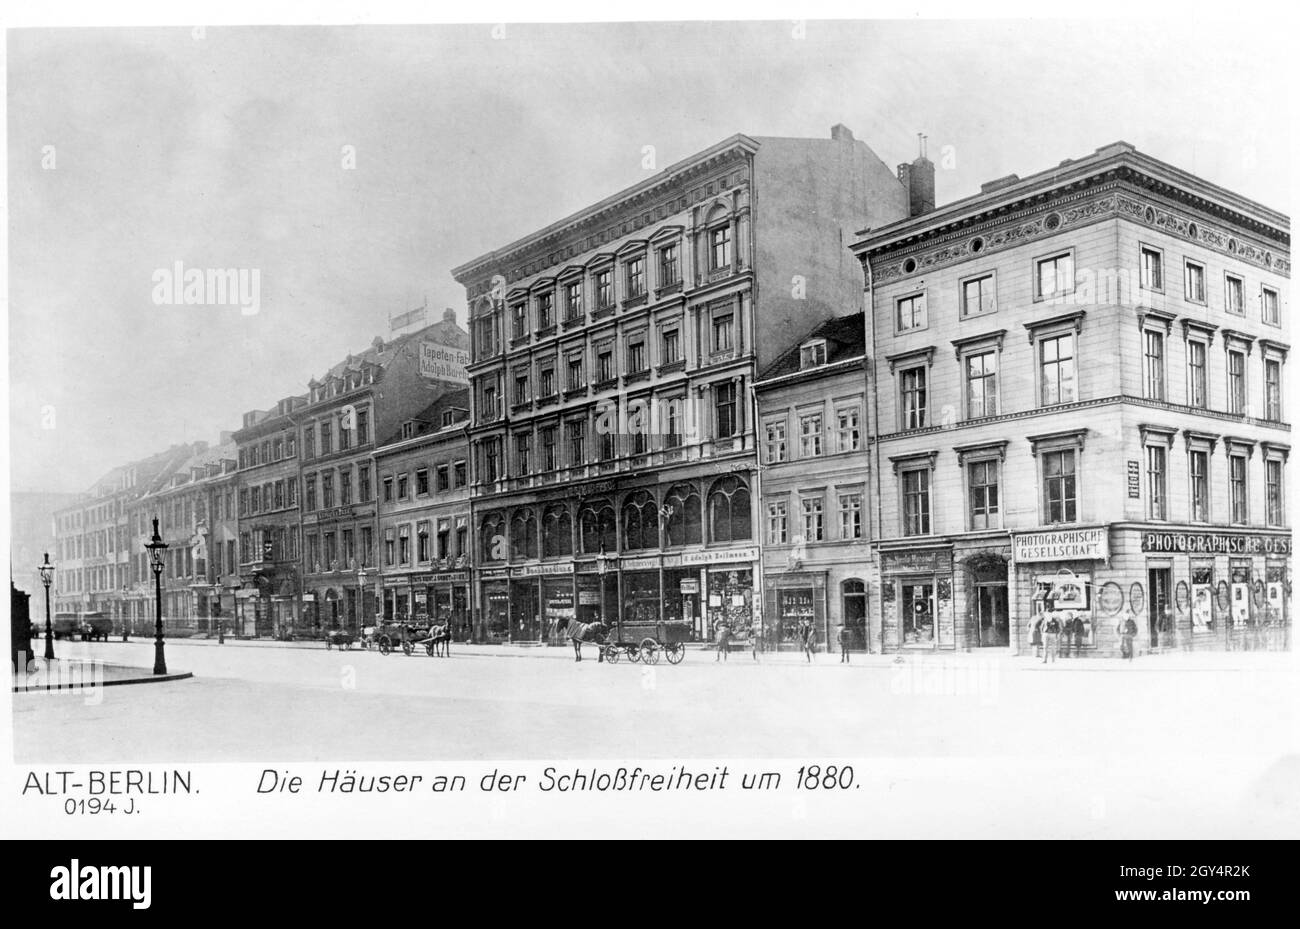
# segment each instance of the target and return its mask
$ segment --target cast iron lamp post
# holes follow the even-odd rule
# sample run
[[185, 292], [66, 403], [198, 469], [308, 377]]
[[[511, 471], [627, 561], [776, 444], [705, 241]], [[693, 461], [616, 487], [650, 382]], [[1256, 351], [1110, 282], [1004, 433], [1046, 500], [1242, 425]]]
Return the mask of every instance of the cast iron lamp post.
[[46, 621], [44, 658], [48, 661], [54, 660], [53, 635], [50, 606], [50, 588], [53, 578], [54, 566], [50, 563], [48, 553], [44, 553], [44, 562], [38, 568], [45, 591]]
[[159, 536], [158, 517], [152, 519], [153, 527], [152, 540], [144, 545], [149, 554], [151, 567], [155, 577], [155, 600], [156, 608], [155, 631], [155, 659], [153, 671], [154, 675], [165, 675], [167, 672], [165, 663], [161, 592], [161, 575], [164, 567], [165, 555], [168, 546]]

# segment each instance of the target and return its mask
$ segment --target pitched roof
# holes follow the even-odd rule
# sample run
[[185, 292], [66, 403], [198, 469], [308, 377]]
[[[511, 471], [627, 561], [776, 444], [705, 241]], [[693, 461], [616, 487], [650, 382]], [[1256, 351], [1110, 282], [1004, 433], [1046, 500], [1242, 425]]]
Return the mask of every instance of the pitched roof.
[[801, 347], [807, 342], [818, 339], [825, 339], [827, 347], [826, 366], [843, 360], [861, 357], [865, 352], [865, 313], [857, 313], [848, 316], [832, 318], [821, 323], [801, 338], [799, 342], [780, 355], [759, 377], [760, 382], [801, 371]]

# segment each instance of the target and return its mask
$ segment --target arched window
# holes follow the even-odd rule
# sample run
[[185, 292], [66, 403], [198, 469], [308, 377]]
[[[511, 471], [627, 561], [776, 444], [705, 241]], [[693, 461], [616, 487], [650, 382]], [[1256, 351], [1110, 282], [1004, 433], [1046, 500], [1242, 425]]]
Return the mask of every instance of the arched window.
[[694, 484], [682, 483], [671, 487], [665, 499], [666, 518], [665, 523], [666, 546], [702, 543], [702, 509], [701, 498]]
[[708, 503], [709, 510], [710, 540], [714, 542], [728, 542], [748, 540], [752, 537], [750, 497], [747, 485], [736, 476], [729, 475], [714, 482], [709, 492]]
[[617, 550], [617, 540], [615, 511], [609, 500], [602, 499], [584, 501], [579, 512], [579, 521], [582, 551], [586, 554], [595, 554], [603, 550], [611, 554]]
[[573, 555], [572, 520], [567, 505], [562, 503], [549, 506], [545, 509], [542, 522], [543, 542], [543, 557], [557, 557]]
[[624, 550], [648, 549], [659, 548], [657, 507], [653, 495], [646, 491], [636, 491], [626, 497], [622, 509]]
[[538, 557], [537, 530], [537, 520], [531, 508], [516, 510], [512, 515], [510, 525], [510, 552], [512, 560], [527, 559], [534, 559]]
[[490, 513], [483, 518], [480, 524], [480, 558], [484, 561], [499, 561], [505, 559], [505, 536], [504, 516], [500, 513]]

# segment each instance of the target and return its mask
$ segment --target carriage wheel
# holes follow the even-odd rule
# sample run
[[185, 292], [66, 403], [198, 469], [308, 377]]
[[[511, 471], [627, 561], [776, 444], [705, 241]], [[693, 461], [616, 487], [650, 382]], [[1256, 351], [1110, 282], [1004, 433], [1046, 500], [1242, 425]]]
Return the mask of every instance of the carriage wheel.
[[378, 643], [379, 650], [381, 654], [387, 656], [393, 649], [392, 642], [389, 636], [384, 635], [379, 638]]
[[678, 642], [666, 645], [664, 650], [669, 663], [674, 665], [679, 663], [683, 660], [686, 650], [683, 643]]
[[647, 637], [641, 641], [639, 648], [641, 660], [644, 664], [652, 665], [658, 662], [659, 656], [659, 647], [657, 641], [652, 638]]
[[638, 662], [642, 658], [638, 646], [630, 646], [625, 649], [627, 657], [631, 662]]
[[403, 639], [402, 644], [402, 648], [404, 655], [409, 656], [413, 653], [413, 647], [412, 643], [408, 640]]
[[435, 655], [435, 644], [431, 641], [425, 645], [426, 650], [426, 654], [431, 657]]
[[603, 649], [605, 661], [612, 664], [617, 662], [619, 658], [619, 649], [614, 644], [608, 644], [603, 646]]

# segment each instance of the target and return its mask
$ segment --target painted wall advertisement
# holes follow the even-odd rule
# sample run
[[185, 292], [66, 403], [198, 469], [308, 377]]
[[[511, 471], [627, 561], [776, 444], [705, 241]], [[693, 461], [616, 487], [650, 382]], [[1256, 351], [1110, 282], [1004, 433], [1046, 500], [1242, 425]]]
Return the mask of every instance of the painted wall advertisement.
[[419, 370], [423, 377], [456, 383], [467, 386], [469, 382], [466, 371], [470, 358], [470, 351], [430, 341], [422, 341], [419, 346]]
[[1213, 595], [1212, 584], [1194, 584], [1192, 588], [1191, 601], [1191, 616], [1194, 628], [1199, 630], [1203, 630], [1208, 628], [1213, 619]]

